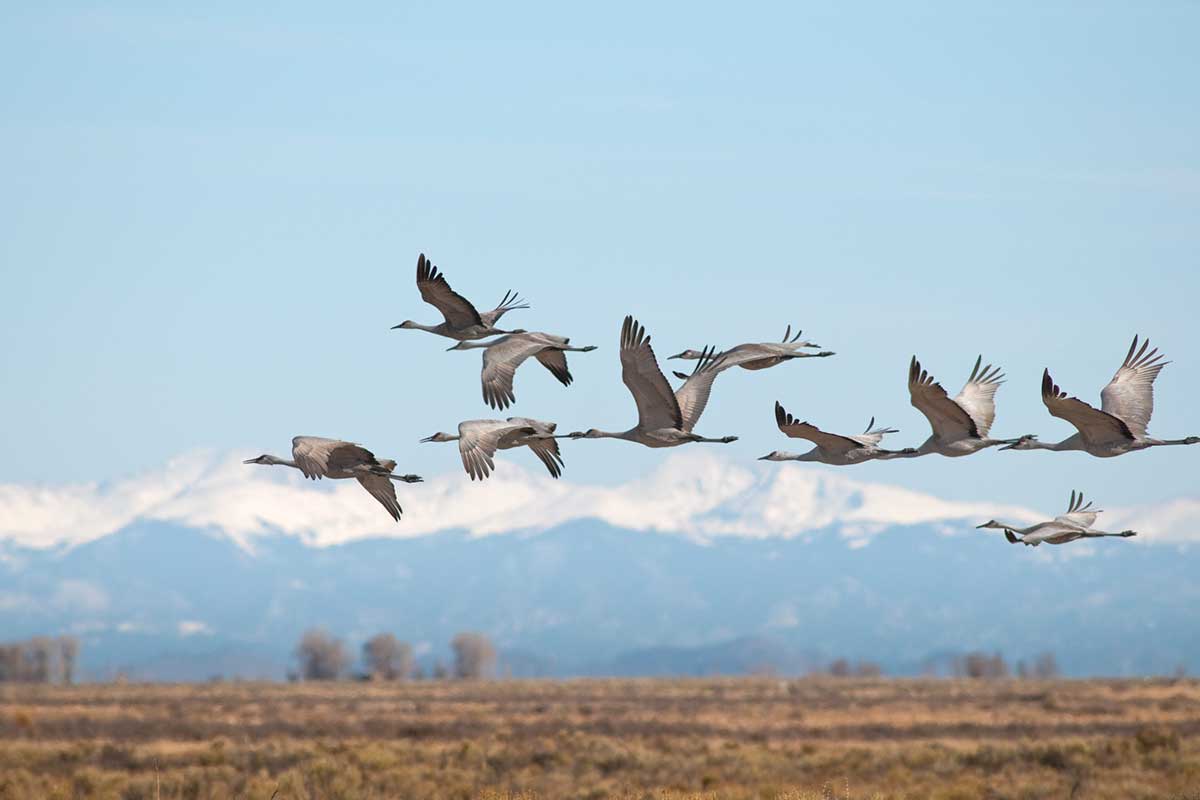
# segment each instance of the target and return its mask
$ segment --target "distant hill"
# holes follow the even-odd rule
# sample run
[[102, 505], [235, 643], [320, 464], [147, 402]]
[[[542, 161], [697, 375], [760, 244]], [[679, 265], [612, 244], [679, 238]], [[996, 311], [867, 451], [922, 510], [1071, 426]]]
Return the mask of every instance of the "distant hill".
[[251, 552], [223, 534], [164, 522], [138, 522], [107, 536], [68, 549], [5, 546], [0, 561], [0, 629], [10, 638], [74, 630], [83, 640], [83, 670], [89, 676], [202, 681], [212, 676], [283, 677], [302, 629], [323, 625], [357, 648], [370, 634], [386, 629], [417, 645], [423, 663], [447, 659], [446, 642], [460, 629], [483, 630], [501, 650], [503, 672], [514, 675], [697, 675], [753, 672], [803, 673], [838, 657], [875, 660], [892, 674], [917, 674], [931, 655], [974, 649], [999, 650], [1013, 660], [1052, 649], [1068, 674], [1138, 675], [1200, 667], [1198, 561], [1193, 549], [1112, 541], [1054, 550], [1011, 547], [998, 535], [966, 528], [950, 536], [929, 525], [892, 526], [862, 541], [845, 536], [838, 526], [792, 538], [721, 537], [707, 541], [620, 529], [594, 520], [577, 520], [534, 535], [476, 537], [447, 532], [408, 539], [370, 539], [314, 548], [288, 535], [259, 536]]

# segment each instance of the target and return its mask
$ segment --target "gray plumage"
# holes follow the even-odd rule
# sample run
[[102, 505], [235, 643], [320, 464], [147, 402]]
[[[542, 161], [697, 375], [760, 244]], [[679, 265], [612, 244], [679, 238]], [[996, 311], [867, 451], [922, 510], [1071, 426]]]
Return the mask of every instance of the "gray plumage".
[[496, 324], [505, 313], [512, 310], [530, 308], [513, 290], [506, 292], [500, 304], [492, 310], [480, 313], [471, 302], [453, 290], [442, 273], [420, 253], [417, 264], [416, 283], [423, 300], [439, 310], [445, 319], [442, 323], [430, 326], [407, 320], [392, 328], [421, 330], [461, 341], [479, 339], [501, 334], [524, 333], [521, 329], [509, 331], [496, 328]]
[[[793, 337], [790, 324], [781, 342], [751, 343], [744, 343], [718, 354], [722, 359], [721, 370], [737, 367], [748, 370], [762, 370], [794, 359], [832, 356], [836, 354], [829, 351], [814, 353], [803, 352], [804, 349], [819, 349], [819, 345], [806, 341], [799, 341], [802, 331], [798, 330]], [[697, 360], [702, 357], [702, 351], [688, 349], [669, 358], [674, 359]], [[687, 378], [685, 374], [675, 372], [676, 377]]]
[[1159, 440], [1147, 436], [1147, 428], [1154, 409], [1153, 383], [1167, 363], [1157, 349], [1148, 350], [1150, 343], [1148, 339], [1140, 344], [1136, 334], [1123, 363], [1101, 393], [1101, 408], [1097, 409], [1079, 398], [1067, 395], [1052, 379], [1048, 370], [1044, 370], [1041, 391], [1043, 403], [1051, 415], [1070, 422], [1079, 432], [1058, 443], [1042, 443], [1034, 436], [1023, 437], [1007, 449], [1024, 450], [1083, 451], [1097, 457], [1113, 457], [1156, 446], [1200, 444], [1200, 437], [1194, 436], [1176, 440]]
[[892, 451], [883, 449], [878, 446], [886, 434], [897, 433], [896, 429], [882, 427], [876, 428], [873, 416], [864, 432], [859, 435], [843, 435], [828, 433], [805, 421], [799, 421], [784, 409], [780, 403], [776, 402], [775, 413], [778, 429], [788, 437], [803, 439], [813, 442], [817, 446], [805, 454], [795, 454], [783, 451], [774, 451], [758, 460], [816, 462], [838, 466], [845, 466], [873, 460], [882, 460], [915, 455], [915, 450]]
[[397, 462], [387, 459], [381, 460], [364, 447], [347, 441], [311, 436], [297, 436], [292, 439], [292, 459], [288, 460], [266, 454], [242, 462], [248, 464], [275, 465], [287, 466], [300, 470], [305, 477], [315, 481], [326, 477], [333, 480], [355, 478], [388, 512], [394, 520], [400, 521], [402, 510], [397, 499], [392, 481], [411, 483], [423, 481], [420, 476], [410, 474], [402, 475], [393, 474]]
[[506, 420], [468, 420], [458, 424], [458, 436], [440, 432], [425, 438], [420, 442], [443, 442], [458, 441], [460, 454], [464, 468], [472, 480], [485, 480], [495, 468], [494, 457], [497, 450], [504, 450], [527, 446], [544, 465], [552, 477], [559, 478], [565, 465], [559, 450], [555, 434], [556, 424], [523, 417], [513, 417]]
[[1042, 543], [1058, 545], [1081, 539], [1112, 537], [1129, 538], [1137, 535], [1135, 531], [1127, 530], [1115, 533], [1097, 530], [1092, 527], [1102, 510], [1092, 508], [1092, 502], [1084, 503], [1083, 493], [1072, 490], [1067, 511], [1051, 520], [1024, 527], [996, 520], [991, 520], [980, 525], [976, 528], [1002, 530], [1010, 543], [1020, 543], [1030, 546], [1037, 546]]
[[626, 316], [622, 326], [620, 355], [623, 381], [633, 396], [638, 412], [638, 425], [624, 432], [608, 432], [595, 429], [570, 434], [570, 438], [617, 438], [655, 448], [671, 447], [693, 442], [727, 443], [737, 440], [735, 436], [713, 439], [700, 436], [693, 431], [708, 402], [713, 382], [723, 366], [723, 360], [711, 349], [706, 349], [693, 371], [677, 391], [672, 390], [660, 368], [644, 328], [630, 316]]
[[932, 434], [916, 451], [917, 456], [935, 453], [950, 457], [966, 456], [992, 446], [1017, 443], [1018, 439], [991, 439], [989, 435], [995, 416], [995, 394], [1005, 378], [1000, 369], [991, 365], [982, 366], [982, 356], [978, 358], [964, 387], [956, 397], [950, 398], [947, 392], [921, 365], [913, 355], [910, 365], [908, 380], [911, 404], [925, 415], [932, 427]]
[[568, 338], [540, 332], [529, 332], [508, 335], [486, 343], [462, 342], [448, 349], [454, 350], [483, 349], [481, 383], [484, 400], [493, 408], [504, 409], [516, 400], [513, 385], [516, 370], [530, 357], [535, 357], [563, 386], [568, 386], [574, 381], [567, 364], [565, 352], [588, 352], [595, 350], [595, 346], [571, 347]]

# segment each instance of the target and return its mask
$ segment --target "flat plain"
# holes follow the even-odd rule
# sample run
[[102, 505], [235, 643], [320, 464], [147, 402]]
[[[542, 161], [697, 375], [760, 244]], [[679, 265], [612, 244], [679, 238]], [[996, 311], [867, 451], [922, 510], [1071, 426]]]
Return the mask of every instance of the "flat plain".
[[1189, 680], [953, 680], [947, 679], [731, 678], [674, 680], [436, 681], [393, 683], [216, 683], [200, 685], [0, 685], [0, 800], [186, 798], [190, 800], [381, 800], [385, 798], [926, 798], [1200, 798], [1200, 682]]

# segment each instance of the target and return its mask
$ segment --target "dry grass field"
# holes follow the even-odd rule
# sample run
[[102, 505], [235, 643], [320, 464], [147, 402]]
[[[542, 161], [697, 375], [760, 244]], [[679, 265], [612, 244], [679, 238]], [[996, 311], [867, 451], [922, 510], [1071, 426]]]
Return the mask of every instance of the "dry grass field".
[[61, 688], [26, 685], [0, 686], [0, 800], [63, 798], [311, 799], [456, 798], [776, 798], [1200, 798], [1200, 683], [1193, 681], [1009, 681], [760, 678], [707, 680], [619, 680], [304, 684], [102, 685]]

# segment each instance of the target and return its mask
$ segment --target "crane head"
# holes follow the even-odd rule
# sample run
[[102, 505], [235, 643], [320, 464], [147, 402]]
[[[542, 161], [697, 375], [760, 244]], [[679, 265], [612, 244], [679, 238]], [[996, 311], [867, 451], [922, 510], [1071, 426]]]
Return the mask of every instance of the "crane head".
[[794, 454], [789, 452], [776, 450], [756, 460], [773, 461], [785, 461], [794, 460], [798, 457]]
[[704, 355], [699, 351], [692, 349], [687, 349], [678, 354], [670, 356], [669, 359], [699, 360]]
[[264, 454], [254, 458], [245, 460], [244, 459], [243, 464], [252, 464], [271, 465], [276, 463], [276, 461], [271, 455]]
[[1006, 529], [1007, 526], [995, 520], [990, 520], [980, 525], [976, 526], [977, 529]]
[[998, 449], [1003, 450], [1031, 450], [1036, 448], [1037, 436], [1033, 435], [1026, 435], [1009, 444]]
[[449, 434], [444, 432], [437, 432], [431, 436], [421, 439], [419, 443], [438, 442], [446, 442], [456, 440], [458, 437]]
[[406, 320], [401, 323], [392, 327], [391, 330], [400, 329], [411, 329], [416, 327], [417, 323], [411, 320]]

